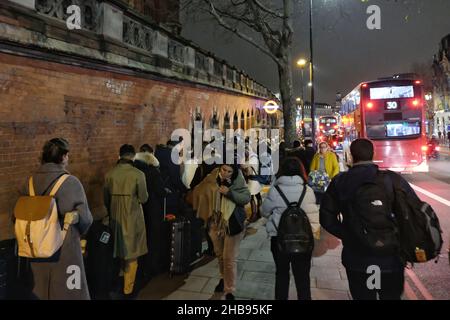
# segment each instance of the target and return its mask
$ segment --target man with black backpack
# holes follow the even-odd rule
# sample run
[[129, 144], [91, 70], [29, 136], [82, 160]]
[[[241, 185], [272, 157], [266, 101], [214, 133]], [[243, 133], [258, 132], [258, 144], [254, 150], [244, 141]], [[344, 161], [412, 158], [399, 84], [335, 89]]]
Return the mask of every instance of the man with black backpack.
[[[399, 175], [392, 172], [384, 173], [378, 170], [378, 166], [373, 163], [374, 148], [372, 142], [366, 139], [357, 139], [351, 145], [350, 149], [353, 160], [353, 165], [348, 172], [341, 173], [333, 179], [322, 201], [320, 211], [320, 222], [323, 228], [343, 241], [342, 262], [346, 270], [351, 294], [354, 300], [376, 300], [378, 292], [380, 300], [397, 300], [401, 298], [404, 285], [404, 274], [405, 260], [401, 253], [400, 229], [401, 225], [400, 212], [396, 212], [393, 196], [395, 191], [394, 182], [411, 200], [420, 202], [420, 200], [406, 181]], [[380, 279], [374, 279], [379, 275]]]

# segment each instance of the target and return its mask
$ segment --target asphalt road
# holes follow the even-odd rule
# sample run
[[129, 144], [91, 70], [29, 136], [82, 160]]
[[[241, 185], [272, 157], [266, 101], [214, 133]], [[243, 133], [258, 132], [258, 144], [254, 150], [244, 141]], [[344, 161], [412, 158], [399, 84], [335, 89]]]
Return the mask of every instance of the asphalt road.
[[450, 228], [450, 156], [447, 149], [442, 151], [440, 159], [430, 161], [430, 173], [420, 173], [409, 175], [405, 175], [406, 180], [411, 184], [420, 198], [430, 204], [438, 215], [443, 232], [444, 240], [444, 244], [441, 256], [438, 262], [431, 261], [423, 264], [415, 264], [412, 269], [406, 271], [405, 295], [410, 299], [414, 299], [424, 300], [440, 299], [450, 300], [450, 267], [447, 249], [449, 248]]

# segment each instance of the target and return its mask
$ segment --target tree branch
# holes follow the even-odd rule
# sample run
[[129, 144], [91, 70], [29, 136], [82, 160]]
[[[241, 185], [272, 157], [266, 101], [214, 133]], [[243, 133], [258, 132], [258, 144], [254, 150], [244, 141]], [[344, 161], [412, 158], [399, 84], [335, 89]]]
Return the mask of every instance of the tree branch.
[[210, 13], [217, 21], [222, 27], [232, 32], [237, 36], [242, 39], [251, 44], [257, 48], [262, 52], [270, 57], [278, 64], [279, 64], [279, 58], [269, 50], [266, 48], [257, 43], [254, 39], [247, 35], [243, 33], [235, 27], [230, 26], [229, 24], [224, 21], [222, 17], [218, 14], [214, 5], [211, 0], [204, 0], [210, 7]]
[[[254, 23], [258, 26], [259, 31], [264, 40], [266, 45], [273, 54], [279, 58], [279, 53], [280, 45], [282, 40], [281, 37], [277, 39], [278, 34], [272, 30], [269, 25], [261, 15], [262, 14], [261, 10], [254, 6], [253, 0], [249, 0], [248, 4], [252, 11], [253, 15], [253, 19]], [[277, 64], [278, 62], [281, 60], [277, 60]]]
[[292, 24], [292, 19], [293, 5], [292, 0], [283, 0], [284, 6], [283, 11], [284, 9], [283, 28], [283, 37], [289, 47], [292, 42], [292, 37], [294, 32]]
[[258, 0], [251, 0], [257, 7], [263, 11], [268, 13], [278, 18], [283, 19], [285, 18], [285, 16], [273, 10], [272, 10], [264, 5]]

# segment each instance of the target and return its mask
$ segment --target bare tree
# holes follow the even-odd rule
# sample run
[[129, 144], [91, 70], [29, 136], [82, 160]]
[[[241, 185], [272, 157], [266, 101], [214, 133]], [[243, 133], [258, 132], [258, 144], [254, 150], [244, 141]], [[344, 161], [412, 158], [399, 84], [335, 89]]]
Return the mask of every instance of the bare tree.
[[252, 45], [271, 58], [277, 64], [280, 90], [283, 109], [285, 142], [290, 146], [296, 138], [296, 106], [294, 100], [292, 69], [293, 63], [291, 50], [293, 38], [293, 24], [294, 0], [280, 0], [276, 1], [256, 0], [186, 0], [183, 7], [190, 8], [190, 11], [204, 9], [212, 16], [219, 25]]

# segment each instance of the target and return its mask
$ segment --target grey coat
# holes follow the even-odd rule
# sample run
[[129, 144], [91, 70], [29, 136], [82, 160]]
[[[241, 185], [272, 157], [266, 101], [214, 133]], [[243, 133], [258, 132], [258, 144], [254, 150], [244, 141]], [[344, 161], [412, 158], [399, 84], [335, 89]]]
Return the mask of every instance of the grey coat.
[[[268, 219], [266, 226], [266, 230], [269, 236], [277, 236], [277, 230], [280, 219], [287, 206], [279, 193], [275, 187], [277, 184], [290, 202], [297, 202], [300, 198], [304, 182], [300, 176], [282, 176], [276, 180], [270, 189], [268, 195], [263, 202], [261, 210], [262, 211], [262, 215]], [[316, 200], [313, 190], [308, 186], [306, 186], [307, 190], [303, 201], [300, 206], [307, 215], [311, 224], [313, 233], [317, 239], [320, 228], [319, 221], [319, 208], [316, 204]]]
[[[80, 235], [85, 234], [90, 226], [93, 220], [82, 184], [75, 176], [69, 176], [55, 195], [60, 221], [63, 221], [65, 213], [76, 210], [79, 215], [79, 222], [68, 229], [62, 248], [55, 255], [47, 259], [30, 259], [31, 268], [33, 280], [33, 287], [32, 291], [34, 298], [40, 299], [51, 300], [57, 299], [62, 300], [86, 300], [90, 299], [85, 273], [80, 242]], [[62, 174], [68, 173], [61, 164], [47, 163], [41, 166], [33, 176], [34, 183], [34, 187], [36, 195], [49, 194], [53, 185]], [[80, 278], [79, 280], [80, 288], [69, 289], [68, 284], [72, 283], [76, 284], [75, 277], [79, 274]], [[28, 179], [24, 192], [28, 196]]]

